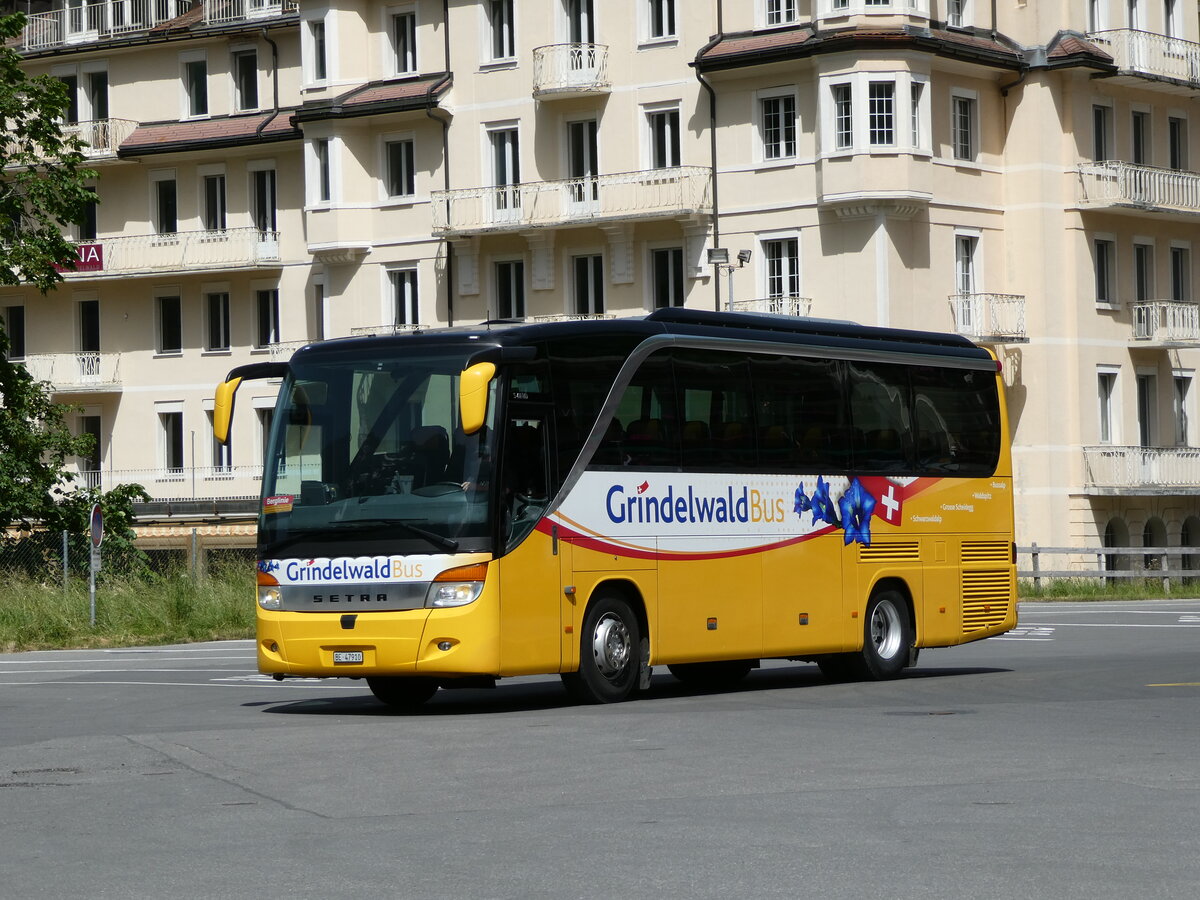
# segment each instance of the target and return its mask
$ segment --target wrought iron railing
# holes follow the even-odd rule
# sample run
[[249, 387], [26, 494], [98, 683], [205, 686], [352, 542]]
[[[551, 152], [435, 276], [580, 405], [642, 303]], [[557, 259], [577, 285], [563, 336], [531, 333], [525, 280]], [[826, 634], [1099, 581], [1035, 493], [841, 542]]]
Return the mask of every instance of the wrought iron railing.
[[33, 379], [50, 383], [54, 390], [101, 390], [121, 385], [120, 354], [82, 351], [66, 353], [29, 354], [24, 357], [24, 365]]
[[599, 93], [608, 91], [611, 87], [608, 71], [608, 46], [588, 43], [570, 43], [545, 46], [534, 48], [534, 94], [540, 96], [561, 93]]
[[433, 232], [444, 235], [465, 234], [611, 220], [662, 218], [711, 212], [711, 170], [703, 167], [674, 167], [589, 177], [432, 192]]
[[29, 51], [47, 50], [66, 45], [106, 40], [148, 30], [186, 13], [192, 5], [191, 0], [101, 0], [101, 2], [77, 3], [58, 9], [29, 15], [22, 37], [22, 49]]
[[951, 294], [949, 298], [954, 318], [954, 329], [956, 333], [977, 340], [1015, 339], [1020, 341], [1026, 337], [1025, 300], [1024, 295], [994, 293]]
[[86, 157], [95, 158], [115, 156], [120, 145], [138, 126], [137, 121], [122, 119], [102, 119], [77, 122], [62, 126], [63, 135], [77, 136], [83, 144], [82, 152]]
[[262, 232], [252, 226], [221, 230], [184, 232], [114, 237], [78, 244], [80, 259], [86, 261], [92, 259], [95, 263], [80, 267], [78, 273], [64, 272], [67, 277], [105, 273], [124, 273], [232, 268], [276, 264], [280, 259], [279, 232]]
[[1131, 303], [1134, 336], [1135, 340], [1156, 343], [1180, 342], [1200, 343], [1200, 304], [1163, 300], [1153, 300]]
[[1100, 445], [1084, 447], [1085, 477], [1088, 488], [1125, 489], [1160, 492], [1183, 489], [1193, 492], [1200, 490], [1200, 448], [1186, 447], [1156, 447]]
[[1200, 44], [1159, 34], [1131, 29], [1114, 29], [1087, 34], [1088, 39], [1109, 53], [1120, 71], [1157, 78], [1164, 78], [1186, 82], [1195, 85], [1200, 84]]
[[812, 302], [811, 298], [789, 295], [741, 300], [733, 300], [731, 304], [732, 310], [736, 312], [752, 312], [777, 314], [800, 317], [806, 317], [810, 315]]
[[293, 0], [204, 0], [204, 22], [209, 25], [230, 23], [245, 20], [275, 17], [297, 12], [298, 3]]
[[1148, 208], [1200, 212], [1200, 174], [1184, 171], [1141, 165], [1115, 160], [1078, 164], [1080, 202], [1089, 205], [1102, 205], [1119, 204]]

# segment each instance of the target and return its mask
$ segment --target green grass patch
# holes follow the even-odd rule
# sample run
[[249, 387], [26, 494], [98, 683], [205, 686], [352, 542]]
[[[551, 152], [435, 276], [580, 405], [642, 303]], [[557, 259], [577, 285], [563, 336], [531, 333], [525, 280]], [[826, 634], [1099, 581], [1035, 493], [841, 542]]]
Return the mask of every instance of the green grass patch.
[[1200, 597], [1200, 585], [1197, 581], [1174, 577], [1170, 579], [1170, 590], [1165, 589], [1161, 577], [1111, 579], [1093, 578], [1043, 578], [1040, 586], [1035, 587], [1032, 580], [1021, 580], [1018, 585], [1018, 596], [1021, 601], [1074, 601], [1078, 602], [1184, 598]]
[[0, 580], [0, 651], [127, 646], [248, 638], [254, 635], [255, 579], [253, 566], [229, 565], [198, 579], [180, 571], [134, 579], [103, 578], [96, 588], [96, 626], [90, 625], [88, 580], [74, 577], [64, 591], [62, 584], [46, 584], [23, 576], [7, 574]]

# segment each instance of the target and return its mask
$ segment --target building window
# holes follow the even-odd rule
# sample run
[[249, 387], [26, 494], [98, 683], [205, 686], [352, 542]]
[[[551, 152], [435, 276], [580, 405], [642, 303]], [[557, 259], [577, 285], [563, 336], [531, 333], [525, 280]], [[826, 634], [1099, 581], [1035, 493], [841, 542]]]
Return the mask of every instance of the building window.
[[392, 314], [390, 325], [416, 325], [420, 322], [419, 313], [417, 269], [396, 269], [388, 272], [391, 295]]
[[1190, 248], [1174, 246], [1170, 250], [1170, 260], [1172, 291], [1172, 301], [1184, 303], [1191, 301]]
[[514, 22], [514, 0], [488, 0], [491, 58], [495, 61], [508, 60], [516, 57]]
[[1088, 0], [1088, 31], [1092, 33], [1105, 30], [1105, 6], [1109, 0]]
[[314, 326], [313, 335], [314, 339], [318, 341], [326, 340], [330, 333], [330, 325], [329, 320], [330, 312], [324, 276], [320, 276], [313, 282], [313, 322]]
[[411, 138], [385, 142], [387, 189], [388, 197], [412, 197], [415, 193], [415, 175], [414, 142]]
[[678, 108], [648, 111], [646, 115], [649, 129], [650, 153], [650, 167], [656, 169], [679, 167], [681, 158], [680, 131], [680, 114]]
[[228, 292], [212, 292], [205, 295], [205, 302], [207, 326], [207, 336], [206, 349], [210, 351], [225, 351], [231, 348], [230, 329], [230, 305]]
[[182, 352], [181, 298], [177, 296], [161, 296], [156, 298], [158, 331], [157, 342], [157, 353], [162, 354], [177, 354]]
[[98, 225], [97, 214], [98, 204], [96, 186], [86, 186], [85, 191], [91, 195], [84, 208], [84, 217], [78, 228], [79, 241], [96, 241], [98, 234]]
[[1170, 168], [1176, 170], [1184, 170], [1188, 168], [1187, 137], [1187, 123], [1185, 119], [1178, 117], [1169, 117], [1168, 122], [1168, 144], [1169, 156], [1168, 163]]
[[763, 150], [763, 158], [768, 161], [794, 158], [796, 154], [796, 102], [794, 94], [787, 94], [764, 98], [760, 101], [761, 115], [761, 138]]
[[1177, 374], [1173, 378], [1173, 414], [1176, 446], [1190, 446], [1191, 441], [1190, 432], [1190, 414], [1191, 392], [1193, 376]]
[[525, 317], [525, 301], [524, 262], [520, 260], [496, 262], [495, 267], [496, 293], [496, 307], [497, 317], [501, 319], [519, 319]]
[[964, 297], [977, 293], [977, 271], [976, 258], [979, 242], [978, 236], [961, 234], [955, 234], [955, 287], [958, 294]]
[[493, 212], [498, 218], [505, 219], [518, 217], [521, 204], [520, 183], [520, 155], [519, 132], [517, 128], [492, 128], [487, 131], [491, 158], [491, 170], [492, 184], [496, 189], [493, 195]]
[[203, 218], [205, 230], [211, 232], [225, 230], [227, 226], [226, 221], [226, 177], [223, 173], [203, 176]]
[[1139, 445], [1143, 447], [1154, 447], [1156, 427], [1157, 391], [1156, 376], [1152, 374], [1136, 374], [1137, 407], [1139, 438]]
[[677, 307], [684, 305], [684, 269], [682, 248], [665, 248], [652, 250], [651, 257], [653, 301], [654, 308]]
[[232, 453], [231, 438], [224, 443], [217, 440], [215, 432], [214, 411], [208, 409], [206, 413], [209, 433], [211, 438], [211, 458], [212, 474], [217, 475], [226, 475], [232, 473]]
[[648, 16], [649, 20], [648, 35], [651, 40], [661, 40], [675, 37], [677, 33], [675, 0], [648, 0], [649, 4]]
[[1179, 5], [1177, 0], [1164, 0], [1164, 16], [1165, 34], [1169, 37], [1180, 37], [1181, 23], [1179, 13]]
[[1133, 111], [1131, 117], [1131, 161], [1138, 165], [1150, 165], [1151, 155], [1151, 144], [1150, 113], [1142, 111]]
[[276, 171], [272, 168], [254, 169], [250, 174], [251, 182], [251, 215], [253, 223], [260, 233], [273, 235], [277, 229], [276, 216]]
[[183, 411], [161, 411], [157, 414], [159, 419], [160, 461], [162, 469], [169, 474], [182, 474], [184, 466], [184, 444]]
[[256, 290], [256, 319], [255, 346], [260, 348], [268, 346], [279, 342], [280, 324], [279, 293], [277, 289]]
[[977, 158], [977, 100], [971, 96], [954, 95], [952, 99], [952, 142], [954, 158], [958, 160], [973, 161]]
[[391, 19], [391, 30], [395, 70], [395, 74], [410, 74], [418, 72], [416, 33], [416, 16], [414, 12], [406, 12], [393, 15]]
[[330, 153], [331, 139], [317, 139], [312, 141], [314, 165], [315, 187], [316, 191], [315, 200], [320, 203], [329, 203], [332, 198], [332, 183]]
[[175, 235], [178, 230], [177, 199], [177, 184], [172, 172], [172, 175], [157, 176], [153, 178], [153, 200], [154, 206], [152, 211], [153, 225], [155, 233], [161, 235]]
[[797, 237], [786, 238], [763, 240], [762, 247], [765, 265], [766, 296], [772, 299], [800, 296], [800, 272], [799, 241]]
[[925, 86], [925, 82], [915, 81], [911, 84], [910, 97], [910, 140], [912, 147], [916, 148], [922, 146], [922, 102]]
[[895, 83], [891, 81], [873, 81], [869, 83], [868, 104], [869, 143], [873, 146], [893, 146], [895, 142]]
[[309, 23], [312, 51], [312, 69], [314, 80], [323, 82], [328, 76], [328, 65], [326, 27], [324, 20], [314, 20]]
[[1112, 157], [1112, 107], [1095, 103], [1092, 108], [1093, 116], [1093, 160], [1098, 161], [1106, 161]]
[[1154, 282], [1153, 245], [1142, 243], [1134, 243], [1134, 302], [1143, 303], [1153, 299], [1154, 289]]
[[954, 27], [964, 27], [966, 23], [967, 9], [969, 0], [948, 0], [946, 9], [947, 21], [947, 25]]
[[1099, 408], [1099, 439], [1101, 443], [1106, 444], [1114, 443], [1116, 438], [1115, 425], [1115, 399], [1117, 372], [1113, 371], [1100, 371], [1097, 376], [1097, 384]]
[[854, 143], [853, 122], [852, 85], [848, 83], [832, 84], [834, 131], [834, 145], [836, 149], [843, 150], [852, 148]]
[[579, 315], [599, 315], [604, 313], [604, 272], [603, 257], [599, 255], [575, 256], [572, 261], [573, 271], [575, 313]]
[[789, 24], [798, 21], [798, 5], [797, 0], [765, 0], [765, 24], [769, 27]]
[[11, 359], [23, 359], [26, 354], [25, 325], [25, 309], [23, 305], [6, 306], [3, 311], [4, 329], [8, 338], [8, 347], [7, 356]]
[[232, 66], [234, 82], [234, 108], [238, 111], [245, 111], [254, 110], [259, 107], [257, 51], [253, 49], [236, 51], [232, 55]]
[[1104, 239], [1095, 239], [1093, 243], [1095, 275], [1095, 295], [1096, 303], [1111, 306], [1116, 304], [1115, 285], [1115, 244], [1112, 240]]
[[202, 57], [197, 59], [188, 59], [183, 62], [183, 76], [186, 99], [186, 116], [193, 117], [205, 116], [209, 113], [207, 59]]

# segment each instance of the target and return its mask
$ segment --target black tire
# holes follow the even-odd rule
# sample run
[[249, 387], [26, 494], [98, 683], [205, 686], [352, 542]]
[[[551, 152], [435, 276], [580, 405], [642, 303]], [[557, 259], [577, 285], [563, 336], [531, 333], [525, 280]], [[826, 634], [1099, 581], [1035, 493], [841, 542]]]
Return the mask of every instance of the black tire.
[[884, 680], [897, 677], [909, 663], [911, 649], [914, 642], [914, 634], [908, 611], [908, 605], [901, 594], [892, 590], [884, 590], [873, 595], [867, 606], [864, 625], [864, 645], [862, 653], [863, 676], [875, 680]]
[[422, 677], [367, 677], [367, 683], [372, 693], [379, 701], [395, 709], [409, 712], [414, 711], [431, 698], [439, 688], [436, 680]]
[[628, 698], [638, 685], [641, 662], [641, 637], [639, 621], [628, 602], [616, 594], [600, 594], [592, 600], [585, 615], [580, 640], [580, 663], [578, 673], [565, 673], [561, 678], [573, 697], [581, 702], [597, 704], [619, 702]]
[[749, 673], [753, 666], [753, 660], [729, 660], [712, 662], [668, 665], [668, 670], [676, 679], [689, 686], [704, 689], [728, 689], [740, 683]]

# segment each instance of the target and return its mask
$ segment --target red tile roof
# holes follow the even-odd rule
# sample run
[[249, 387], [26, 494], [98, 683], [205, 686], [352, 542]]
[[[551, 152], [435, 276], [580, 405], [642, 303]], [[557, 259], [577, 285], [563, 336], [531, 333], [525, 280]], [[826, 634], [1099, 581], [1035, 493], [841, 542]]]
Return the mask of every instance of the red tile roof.
[[814, 32], [810, 27], [745, 35], [727, 36], [704, 54], [704, 58], [708, 59], [731, 55], [788, 47], [800, 46], [813, 37]]
[[293, 110], [282, 110], [272, 118], [272, 113], [264, 113], [179, 122], [142, 123], [119, 147], [119, 156], [130, 156], [195, 148], [266, 142], [300, 138], [301, 134], [292, 127], [290, 117]]

